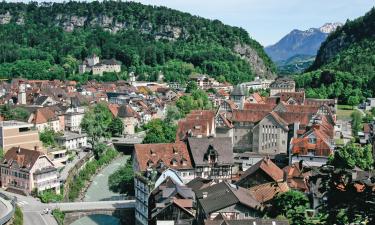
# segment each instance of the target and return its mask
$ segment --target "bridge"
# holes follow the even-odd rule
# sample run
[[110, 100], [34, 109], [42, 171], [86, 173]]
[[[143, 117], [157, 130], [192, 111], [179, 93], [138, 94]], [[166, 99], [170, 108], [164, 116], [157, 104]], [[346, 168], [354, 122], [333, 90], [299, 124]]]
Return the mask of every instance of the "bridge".
[[127, 155], [132, 155], [134, 149], [134, 145], [137, 144], [141, 144], [146, 135], [146, 133], [144, 132], [139, 132], [139, 133], [131, 135], [127, 135], [124, 137], [114, 137], [110, 139], [110, 141], [118, 151], [120, 151]]
[[49, 205], [53, 208], [58, 208], [65, 213], [64, 225], [69, 225], [75, 221], [83, 217], [97, 214], [113, 216], [119, 218], [122, 224], [134, 224], [135, 212], [134, 213], [135, 205], [135, 200], [119, 200], [117, 201], [108, 201], [86, 202], [80, 202], [58, 203], [53, 203]]

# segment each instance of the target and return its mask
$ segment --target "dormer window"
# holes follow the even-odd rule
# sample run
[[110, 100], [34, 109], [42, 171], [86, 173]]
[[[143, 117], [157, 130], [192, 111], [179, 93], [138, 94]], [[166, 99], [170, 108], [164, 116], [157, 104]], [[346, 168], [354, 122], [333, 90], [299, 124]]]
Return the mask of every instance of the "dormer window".
[[207, 162], [210, 163], [216, 163], [218, 159], [218, 154], [214, 147], [210, 144], [205, 155], [205, 160], [209, 161]]
[[159, 159], [157, 163], [159, 168], [163, 168], [165, 166], [165, 162], [164, 164], [163, 160], [160, 159], [160, 161]]
[[152, 160], [148, 160], [147, 162], [147, 166], [150, 167], [152, 167], [154, 164]]
[[181, 159], [181, 163], [183, 166], [187, 166], [187, 160], [184, 158]]
[[176, 147], [173, 147], [173, 154], [176, 154], [174, 155], [178, 154], [178, 151]]
[[174, 158], [173, 158], [170, 163], [171, 163], [172, 166], [177, 166], [178, 161]]
[[150, 153], [152, 156], [156, 156], [156, 154], [154, 150], [152, 149], [150, 149]]
[[317, 141], [315, 137], [311, 137], [310, 139], [309, 137], [309, 143], [314, 144], [316, 144], [316, 140]]

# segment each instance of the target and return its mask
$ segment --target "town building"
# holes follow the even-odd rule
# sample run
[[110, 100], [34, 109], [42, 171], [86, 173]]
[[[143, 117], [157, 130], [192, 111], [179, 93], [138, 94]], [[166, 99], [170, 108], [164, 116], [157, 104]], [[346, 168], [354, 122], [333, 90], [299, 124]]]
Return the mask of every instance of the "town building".
[[276, 164], [272, 162], [270, 158], [266, 157], [265, 158], [255, 164], [248, 169], [242, 174], [240, 178], [235, 184], [239, 186], [247, 189], [255, 186], [271, 182], [282, 182], [284, 177], [283, 176], [283, 172]]
[[28, 123], [24, 122], [11, 120], [12, 121], [0, 121], [0, 143], [1, 147], [5, 153], [13, 147], [19, 147], [30, 149], [34, 149], [35, 147], [40, 148], [43, 146], [39, 139], [39, 135], [38, 130], [34, 129], [33, 124]]
[[80, 149], [87, 146], [87, 135], [83, 133], [81, 133], [83, 134], [66, 131], [65, 131], [63, 135], [57, 135], [55, 138], [56, 141], [58, 145], [65, 148], [69, 150], [78, 149]]
[[194, 110], [187, 114], [185, 118], [178, 121], [178, 128], [176, 136], [176, 140], [184, 140], [188, 137], [202, 137], [215, 136], [216, 127], [215, 118], [215, 112], [210, 110]]
[[362, 108], [366, 110], [370, 110], [369, 111], [373, 109], [374, 107], [375, 109], [375, 98], [367, 98], [365, 102], [363, 103]]
[[291, 151], [290, 158], [290, 163], [296, 163], [303, 160], [304, 164], [308, 166], [312, 166], [317, 167], [324, 165], [328, 161], [328, 157], [333, 154], [335, 148], [334, 135], [334, 123], [326, 116], [315, 116], [311, 124], [305, 133], [298, 137], [292, 139], [290, 147]]
[[177, 171], [173, 169], [165, 167], [166, 166], [161, 167], [153, 169], [150, 168], [145, 171], [137, 171], [136, 169], [139, 169], [135, 163], [134, 165], [136, 171], [134, 179], [135, 198], [136, 202], [135, 213], [135, 225], [148, 225], [151, 218], [151, 211], [149, 211], [149, 199], [152, 192], [167, 180], [171, 180], [175, 185], [183, 186], [184, 184]]
[[240, 84], [242, 88], [244, 88], [249, 92], [251, 90], [255, 91], [258, 90], [264, 90], [269, 88], [271, 83], [275, 80], [260, 79], [259, 77], [256, 77], [254, 81], [243, 83]]
[[64, 149], [58, 148], [48, 148], [47, 150], [47, 154], [48, 156], [56, 167], [56, 168], [60, 168], [65, 166], [69, 158], [68, 151], [65, 147]]
[[151, 192], [149, 199], [149, 225], [155, 225], [159, 224], [163, 222], [173, 222], [174, 225], [192, 225], [194, 221], [195, 217], [194, 200], [194, 193], [191, 188], [187, 187], [186, 185], [182, 185], [175, 183], [173, 179], [168, 178], [161, 184]]
[[253, 197], [249, 191], [241, 187], [231, 184], [227, 182], [222, 182], [217, 184], [200, 190], [196, 192], [197, 218], [197, 224], [204, 224], [204, 221], [209, 220], [215, 220], [219, 215], [223, 216], [223, 220], [227, 220], [233, 219], [237, 220], [259, 218], [262, 216], [263, 206]]
[[44, 107], [46, 108], [38, 108], [33, 111], [30, 116], [28, 120], [28, 122], [33, 123], [39, 132], [45, 131], [43, 130], [47, 129], [51, 129], [55, 132], [58, 132], [64, 130], [63, 126], [62, 128], [61, 126], [61, 122], [59, 117], [53, 109], [48, 107]]
[[17, 147], [13, 147], [7, 151], [0, 165], [1, 169], [2, 188], [6, 190], [29, 195], [34, 190], [40, 192], [53, 189], [57, 194], [60, 193], [60, 183], [58, 179], [58, 172], [51, 160], [43, 152]]
[[121, 65], [118, 61], [114, 59], [106, 60], [100, 60], [98, 56], [94, 54], [94, 55], [87, 57], [79, 67], [79, 72], [80, 74], [88, 72], [92, 72], [93, 75], [101, 75], [105, 72], [113, 72], [117, 73], [121, 72]]
[[289, 78], [279, 77], [281, 78], [277, 78], [274, 82], [271, 83], [269, 87], [270, 89], [270, 96], [274, 96], [282, 92], [295, 92], [295, 85], [296, 87], [295, 81]]
[[197, 85], [200, 89], [207, 90], [214, 87], [219, 85], [219, 82], [214, 79], [215, 78], [211, 78], [207, 75], [199, 74], [195, 74], [190, 76], [190, 80], [196, 82]]
[[234, 165], [233, 160], [233, 152], [230, 138], [208, 137], [197, 138], [195, 137], [189, 137], [187, 141], [187, 145], [192, 161], [192, 165], [194, 169], [195, 177], [199, 177], [207, 179], [228, 180], [232, 179], [232, 169]]
[[82, 121], [84, 116], [85, 110], [83, 107], [81, 107], [79, 102], [77, 98], [71, 98], [71, 102], [70, 106], [65, 112], [64, 116], [65, 130], [68, 131], [81, 133], [81, 129], [80, 125]]

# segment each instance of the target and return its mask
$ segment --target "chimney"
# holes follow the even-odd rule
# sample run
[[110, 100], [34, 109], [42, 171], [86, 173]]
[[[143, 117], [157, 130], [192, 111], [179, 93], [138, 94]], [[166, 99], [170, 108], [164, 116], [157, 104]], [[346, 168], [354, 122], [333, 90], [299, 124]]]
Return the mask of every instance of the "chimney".
[[202, 195], [203, 199], [207, 198], [208, 194], [208, 192], [203, 192]]
[[39, 151], [39, 146], [35, 145], [34, 148], [35, 151]]

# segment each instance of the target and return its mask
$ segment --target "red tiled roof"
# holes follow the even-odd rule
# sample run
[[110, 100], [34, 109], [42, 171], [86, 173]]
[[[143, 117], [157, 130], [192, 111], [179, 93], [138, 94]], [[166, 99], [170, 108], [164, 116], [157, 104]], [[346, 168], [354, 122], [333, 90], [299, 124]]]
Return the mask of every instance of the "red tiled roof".
[[269, 112], [273, 110], [276, 106], [275, 104], [271, 104], [257, 103], [245, 103], [244, 105], [244, 109], [247, 110], [265, 111], [269, 111]]
[[252, 123], [258, 122], [264, 118], [269, 112], [270, 111], [262, 111], [244, 110], [234, 110], [232, 114], [232, 121], [239, 122], [254, 122]]
[[35, 113], [34, 111], [34, 116], [32, 122], [32, 123], [37, 124], [48, 123], [46, 122], [54, 121], [58, 120], [58, 118], [54, 111], [52, 109], [48, 108], [38, 108], [40, 109], [36, 109]]
[[261, 170], [264, 172], [275, 181], [281, 181], [283, 178], [283, 172], [277, 165], [272, 162], [269, 158], [266, 157], [264, 158], [255, 164], [245, 171], [243, 175], [241, 176], [240, 181], [244, 179], [247, 179], [247, 177], [253, 174], [260, 169]]
[[[139, 169], [141, 171], [145, 171], [149, 167], [156, 168], [162, 160], [165, 166], [175, 169], [191, 169], [192, 167], [190, 156], [187, 147], [185, 143], [181, 142], [173, 143], [149, 144], [135, 144], [135, 156], [138, 163]], [[175, 161], [175, 164], [172, 163]]]
[[108, 108], [114, 117], [116, 117], [118, 114], [119, 105], [117, 104], [108, 104]]
[[251, 194], [258, 202], [263, 203], [267, 202], [273, 199], [276, 195], [289, 191], [289, 188], [286, 182], [272, 182], [268, 183], [262, 184], [249, 188], [249, 191]]
[[8, 150], [4, 156], [4, 158], [2, 161], [3, 164], [7, 164], [10, 168], [12, 166], [13, 162], [17, 162], [18, 166], [25, 169], [30, 170], [33, 166], [40, 156], [44, 155], [44, 153], [35, 150], [31, 150], [23, 148], [16, 147], [12, 147], [12, 148]]
[[303, 92], [281, 92], [276, 95], [277, 96], [279, 96], [281, 101], [286, 102], [291, 98], [295, 100], [297, 104], [302, 105], [300, 104], [304, 104], [305, 98], [305, 93]]

